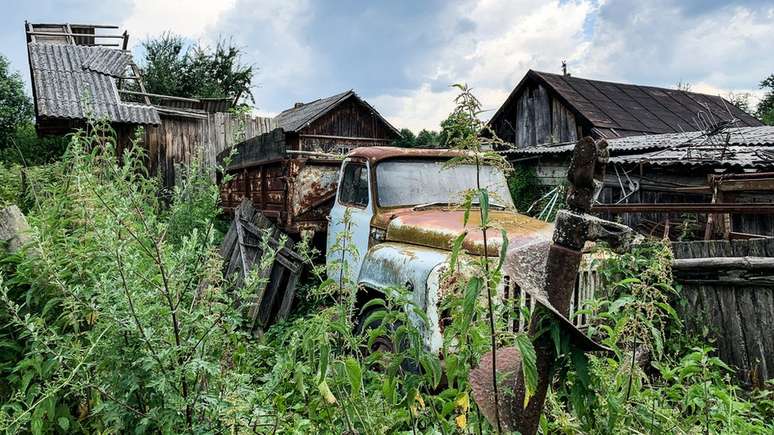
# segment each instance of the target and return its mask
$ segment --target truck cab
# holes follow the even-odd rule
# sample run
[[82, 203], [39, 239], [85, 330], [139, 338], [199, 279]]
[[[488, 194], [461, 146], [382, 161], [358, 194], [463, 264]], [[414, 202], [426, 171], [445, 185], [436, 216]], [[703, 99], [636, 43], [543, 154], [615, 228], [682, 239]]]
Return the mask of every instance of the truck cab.
[[[473, 164], [449, 165], [449, 160], [464, 155], [459, 151], [378, 147], [361, 147], [352, 152], [342, 161], [337, 192], [328, 223], [326, 259], [330, 277], [356, 285], [367, 294], [377, 294], [393, 287], [400, 286], [412, 290], [413, 302], [425, 312], [431, 323], [427, 326], [415, 319], [425, 338], [425, 344], [431, 350], [440, 350], [442, 337], [439, 325], [438, 305], [442, 297], [441, 278], [450, 258], [452, 241], [464, 232], [463, 249], [470, 255], [484, 255], [484, 234], [479, 228], [478, 206], [474, 202], [468, 225], [464, 225], [464, 211], [461, 206], [466, 192], [476, 188], [476, 180], [490, 191], [490, 220], [507, 235], [509, 261], [505, 263], [514, 289], [498, 288], [502, 297], [525, 297], [515, 292], [520, 285], [539, 285], [528, 281], [536, 274], [522, 273], [529, 268], [530, 256], [539, 261], [539, 255], [532, 255], [528, 251], [548, 248], [554, 225], [518, 213], [511, 198], [505, 176], [499, 168], [484, 165], [477, 169]], [[495, 258], [504, 242], [500, 230], [489, 230], [486, 255]]]

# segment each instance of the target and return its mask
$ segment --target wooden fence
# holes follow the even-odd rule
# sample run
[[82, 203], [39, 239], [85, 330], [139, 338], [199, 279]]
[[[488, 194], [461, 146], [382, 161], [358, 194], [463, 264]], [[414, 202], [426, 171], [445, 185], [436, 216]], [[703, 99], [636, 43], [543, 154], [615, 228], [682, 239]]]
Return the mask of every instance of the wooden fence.
[[718, 355], [722, 360], [736, 368], [739, 380], [748, 385], [760, 386], [765, 380], [774, 378], [774, 271], [771, 266], [774, 260], [774, 239], [678, 242], [672, 244], [675, 260], [673, 267], [676, 282], [682, 285], [682, 313], [688, 328], [696, 332], [702, 332], [706, 328], [715, 341]]
[[145, 128], [143, 139], [149, 158], [149, 172], [153, 175], [162, 174], [164, 187], [173, 187], [177, 179], [176, 165], [189, 165], [195, 155], [199, 154], [207, 167], [214, 167], [218, 153], [241, 141], [270, 131], [276, 128], [276, 121], [271, 118], [240, 116], [228, 113], [212, 113], [203, 118], [194, 118], [163, 115], [159, 126]]

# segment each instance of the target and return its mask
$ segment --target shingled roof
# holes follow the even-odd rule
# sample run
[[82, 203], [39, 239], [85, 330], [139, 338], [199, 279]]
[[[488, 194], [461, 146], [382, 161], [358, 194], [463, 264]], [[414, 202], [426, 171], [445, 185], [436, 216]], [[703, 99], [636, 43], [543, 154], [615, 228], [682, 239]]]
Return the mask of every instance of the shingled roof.
[[530, 70], [491, 119], [492, 123], [505, 114], [528, 84], [536, 82], [543, 85], [579, 117], [587, 122], [602, 137], [611, 138], [646, 134], [674, 133], [684, 131], [702, 130], [717, 122], [735, 120], [735, 126], [760, 126], [762, 123], [721, 97], [679, 90], [593, 80]]
[[277, 122], [279, 127], [289, 132], [297, 132], [327, 113], [346, 100], [350, 98], [355, 98], [377, 116], [392, 130], [399, 135], [399, 131], [385, 119], [371, 106], [365, 101], [358, 97], [354, 90], [349, 90], [326, 98], [319, 99], [308, 103], [300, 103], [291, 108], [284, 111], [279, 114], [274, 118]]
[[89, 117], [104, 118], [117, 123], [158, 125], [160, 121], [157, 111], [151, 106], [144, 104], [125, 102], [120, 99], [115, 79], [121, 76], [132, 61], [130, 52], [121, 50], [102, 47], [55, 43], [29, 42], [28, 50], [36, 112], [37, 117], [72, 120], [80, 120]]

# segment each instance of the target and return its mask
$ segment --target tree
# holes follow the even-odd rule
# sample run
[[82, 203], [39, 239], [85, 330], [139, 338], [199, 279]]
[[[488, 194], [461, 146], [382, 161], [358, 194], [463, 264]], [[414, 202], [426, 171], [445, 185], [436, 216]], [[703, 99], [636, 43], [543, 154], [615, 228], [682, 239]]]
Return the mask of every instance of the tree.
[[746, 92], [737, 93], [729, 92], [727, 96], [727, 100], [735, 106], [748, 114], [752, 112], [749, 101], [750, 97], [750, 93]]
[[416, 148], [439, 148], [439, 133], [434, 131], [429, 131], [423, 128], [418, 134], [416, 138]]
[[0, 150], [10, 146], [11, 140], [19, 127], [30, 123], [33, 115], [33, 109], [31, 101], [24, 91], [24, 84], [18, 72], [10, 73], [9, 68], [10, 64], [6, 57], [0, 54]]
[[410, 129], [404, 128], [400, 130], [400, 137], [392, 142], [392, 146], [406, 148], [412, 148], [416, 147], [416, 137]]
[[769, 89], [757, 105], [756, 116], [765, 124], [770, 125], [774, 125], [774, 74], [772, 74], [767, 78], [760, 82], [760, 89]]
[[254, 71], [253, 66], [240, 64], [242, 50], [229, 42], [220, 39], [213, 49], [196, 43], [190, 46], [181, 36], [170, 33], [166, 33], [157, 38], [146, 40], [142, 45], [145, 51], [142, 66], [143, 78], [147, 92], [182, 97], [229, 98], [236, 102], [245, 100], [254, 101], [251, 90]]

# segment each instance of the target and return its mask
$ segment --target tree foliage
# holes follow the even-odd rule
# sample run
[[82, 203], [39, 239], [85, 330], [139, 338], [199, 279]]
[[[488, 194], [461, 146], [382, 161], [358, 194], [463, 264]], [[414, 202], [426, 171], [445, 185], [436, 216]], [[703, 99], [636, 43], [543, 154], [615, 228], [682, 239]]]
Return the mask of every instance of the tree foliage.
[[0, 55], [0, 150], [5, 149], [11, 146], [11, 141], [17, 130], [19, 128], [30, 123], [33, 115], [33, 108], [30, 99], [26, 94], [24, 90], [24, 84], [18, 72], [11, 72], [9, 62], [5, 56]]
[[167, 33], [157, 38], [147, 40], [142, 43], [144, 54], [141, 65], [146, 90], [151, 93], [184, 97], [228, 98], [234, 101], [254, 101], [251, 89], [255, 71], [253, 66], [240, 63], [242, 50], [228, 41], [219, 40], [213, 49], [197, 43], [189, 44], [183, 37]]
[[442, 148], [446, 145], [439, 132], [423, 129], [416, 135], [410, 130], [406, 128], [400, 129], [400, 137], [394, 141], [392, 145], [394, 146], [406, 148]]
[[756, 115], [764, 124], [770, 125], [774, 125], [774, 74], [761, 81], [760, 88], [768, 90], [759, 102], [757, 106]]

